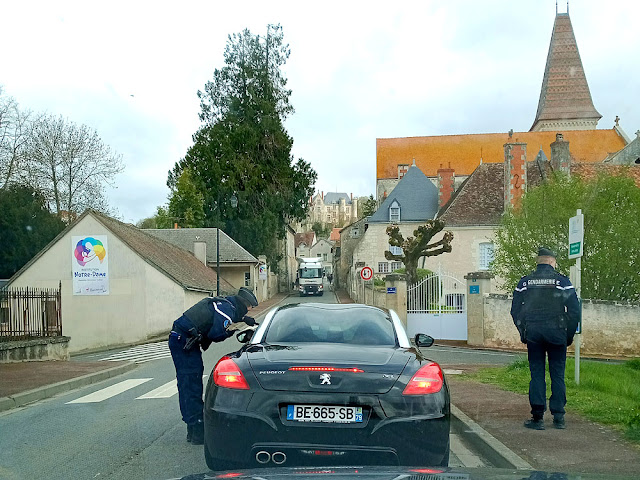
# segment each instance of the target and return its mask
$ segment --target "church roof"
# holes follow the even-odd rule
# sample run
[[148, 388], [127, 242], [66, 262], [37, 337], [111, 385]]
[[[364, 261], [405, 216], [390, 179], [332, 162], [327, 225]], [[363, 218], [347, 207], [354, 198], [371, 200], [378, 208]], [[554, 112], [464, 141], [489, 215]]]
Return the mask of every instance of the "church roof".
[[[485, 163], [502, 163], [504, 159], [504, 144], [512, 140], [529, 144], [528, 157], [533, 158], [533, 149], [541, 145], [548, 159], [551, 155], [550, 146], [555, 140], [556, 132], [551, 131], [515, 132], [510, 140], [508, 133], [473, 134], [395, 138], [376, 138], [377, 166], [377, 179], [390, 178], [397, 178], [398, 174], [397, 164], [410, 164], [414, 158], [418, 168], [427, 176], [435, 177], [440, 166], [450, 166], [454, 170], [456, 175], [470, 175], [480, 163], [480, 158]], [[625, 147], [627, 141], [614, 129], [606, 130], [581, 130], [563, 132], [565, 140], [571, 141], [571, 154], [576, 162], [587, 163], [601, 162], [610, 154], [619, 151]]]
[[395, 200], [400, 206], [400, 222], [415, 221], [421, 221], [433, 219], [438, 210], [438, 189], [425, 175], [418, 167], [412, 165], [392, 192], [376, 211], [369, 218], [369, 222], [389, 222], [389, 208]]
[[534, 130], [540, 121], [593, 119], [597, 120], [602, 117], [597, 111], [594, 106], [578, 49], [570, 18], [568, 13], [556, 14], [542, 85], [536, 117], [531, 129]]

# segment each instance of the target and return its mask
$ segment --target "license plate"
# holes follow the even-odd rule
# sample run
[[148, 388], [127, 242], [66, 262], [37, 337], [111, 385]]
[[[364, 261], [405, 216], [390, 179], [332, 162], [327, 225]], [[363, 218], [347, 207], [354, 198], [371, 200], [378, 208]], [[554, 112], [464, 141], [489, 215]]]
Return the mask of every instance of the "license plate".
[[344, 423], [361, 423], [363, 420], [362, 407], [334, 406], [306, 405], [289, 405], [287, 411], [287, 420], [307, 422]]

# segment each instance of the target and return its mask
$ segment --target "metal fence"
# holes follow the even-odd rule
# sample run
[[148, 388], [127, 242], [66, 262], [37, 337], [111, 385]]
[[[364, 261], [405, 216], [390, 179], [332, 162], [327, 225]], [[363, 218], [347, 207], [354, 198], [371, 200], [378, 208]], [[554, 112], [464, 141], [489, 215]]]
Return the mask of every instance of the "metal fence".
[[61, 283], [57, 289], [16, 288], [0, 289], [0, 341], [6, 341], [21, 340], [41, 337], [62, 336], [61, 303]]

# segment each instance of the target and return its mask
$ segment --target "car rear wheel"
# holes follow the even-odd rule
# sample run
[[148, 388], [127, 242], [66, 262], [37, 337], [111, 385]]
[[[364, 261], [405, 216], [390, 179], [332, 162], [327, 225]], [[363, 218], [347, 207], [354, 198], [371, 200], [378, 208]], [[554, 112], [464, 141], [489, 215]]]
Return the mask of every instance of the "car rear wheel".
[[440, 466], [447, 467], [449, 466], [450, 448], [450, 443], [448, 443], [447, 446], [446, 451], [443, 457], [443, 459], [440, 465]]
[[240, 465], [238, 463], [220, 459], [212, 456], [205, 440], [204, 447], [204, 454], [206, 463], [209, 469], [213, 471], [220, 471], [237, 469]]

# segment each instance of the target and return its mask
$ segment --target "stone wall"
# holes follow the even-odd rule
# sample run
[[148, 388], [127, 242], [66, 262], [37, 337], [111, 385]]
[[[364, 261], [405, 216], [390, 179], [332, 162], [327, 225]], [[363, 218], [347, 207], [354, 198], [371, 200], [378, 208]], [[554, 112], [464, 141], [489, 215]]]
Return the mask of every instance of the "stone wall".
[[[583, 316], [581, 342], [581, 355], [597, 355], [629, 357], [635, 357], [640, 356], [640, 304], [632, 304], [584, 299], [583, 304]], [[483, 329], [484, 335], [484, 346], [488, 347], [511, 348], [524, 348], [510, 315], [511, 301], [511, 296], [495, 294], [488, 294], [483, 297], [484, 307]], [[573, 347], [568, 348], [572, 351]]]
[[31, 361], [64, 360], [68, 360], [69, 356], [68, 345], [70, 338], [63, 336], [58, 337], [52, 337], [18, 341], [0, 342], [0, 363], [5, 363]]

